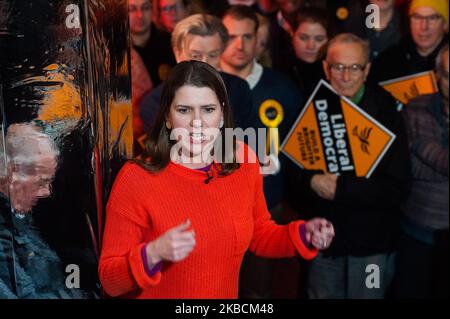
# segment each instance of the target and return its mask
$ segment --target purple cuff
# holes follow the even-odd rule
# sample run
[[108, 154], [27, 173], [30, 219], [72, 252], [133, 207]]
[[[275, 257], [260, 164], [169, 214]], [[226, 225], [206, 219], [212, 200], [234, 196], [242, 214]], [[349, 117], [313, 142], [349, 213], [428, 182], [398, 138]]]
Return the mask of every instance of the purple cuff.
[[146, 251], [146, 245], [144, 245], [141, 250], [141, 255], [144, 266], [145, 272], [146, 272], [148, 276], [152, 277], [153, 276], [157, 273], [161, 271], [162, 267], [162, 261], [161, 261], [156, 264], [151, 268], [149, 268], [148, 263]]
[[313, 247], [312, 243], [307, 240], [306, 235], [306, 228], [305, 223], [304, 223], [299, 226], [299, 232], [300, 238], [305, 246], [309, 248], [310, 249], [314, 248]]

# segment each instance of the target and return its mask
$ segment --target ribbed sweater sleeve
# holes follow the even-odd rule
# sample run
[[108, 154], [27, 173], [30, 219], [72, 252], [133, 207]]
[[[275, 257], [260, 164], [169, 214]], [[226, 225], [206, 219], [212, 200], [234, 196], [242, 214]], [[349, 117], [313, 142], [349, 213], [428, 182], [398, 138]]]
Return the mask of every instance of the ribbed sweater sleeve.
[[257, 174], [255, 192], [255, 204], [253, 213], [254, 223], [254, 234], [250, 246], [250, 250], [260, 257], [277, 258], [293, 257], [298, 253], [304, 258], [308, 260], [314, 258], [318, 252], [315, 248], [309, 249], [303, 242], [300, 237], [299, 228], [305, 221], [296, 221], [286, 225], [278, 225], [272, 220], [268, 211], [263, 192], [262, 181], [262, 176], [259, 172], [259, 167], [257, 167], [258, 172]]
[[[111, 192], [106, 210], [106, 221], [99, 270], [99, 276], [107, 295], [131, 298], [237, 298], [239, 271], [243, 255], [249, 247], [259, 255], [273, 258], [293, 256], [298, 253], [307, 259], [312, 258], [316, 252], [307, 248], [300, 238], [299, 226], [304, 222], [298, 221], [286, 226], [280, 226], [271, 221], [264, 197], [258, 163], [243, 163], [240, 168], [229, 176], [219, 177], [213, 168], [212, 173], [215, 177], [205, 185], [205, 172], [195, 171], [172, 162], [160, 173], [150, 173], [134, 164], [125, 164], [116, 179]], [[182, 261], [175, 263], [164, 262], [162, 270], [153, 274], [146, 271], [142, 250], [145, 244], [188, 219], [192, 220], [192, 226], [196, 233], [196, 244], [190, 255]]]
[[[146, 243], [144, 241], [144, 232], [149, 228], [149, 223], [145, 219], [145, 210], [138, 199], [141, 195], [136, 193], [137, 187], [130, 187], [129, 183], [133, 183], [133, 179], [129, 173], [129, 169], [124, 168], [118, 176], [114, 185], [108, 202], [105, 228], [103, 242], [109, 244], [103, 245], [101, 257], [99, 265], [99, 272], [100, 280], [106, 293], [111, 296], [119, 296], [138, 289], [144, 289], [158, 284], [161, 277], [161, 272], [157, 272], [154, 276], [150, 276], [146, 273], [141, 254], [141, 250]], [[134, 193], [127, 190], [132, 189]]]

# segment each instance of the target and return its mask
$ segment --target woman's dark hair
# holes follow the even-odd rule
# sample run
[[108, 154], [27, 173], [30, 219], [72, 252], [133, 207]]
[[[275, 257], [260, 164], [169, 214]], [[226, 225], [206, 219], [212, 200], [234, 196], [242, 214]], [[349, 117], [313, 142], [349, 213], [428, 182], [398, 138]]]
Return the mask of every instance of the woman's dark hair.
[[[307, 7], [309, 8], [302, 9], [296, 16], [294, 20], [294, 34], [295, 34], [300, 25], [306, 22], [319, 24], [325, 29], [328, 41], [332, 38], [333, 33], [332, 28], [333, 30], [331, 19], [327, 11], [323, 9], [319, 8], [311, 7]], [[325, 56], [326, 52], [326, 45], [324, 45], [319, 52], [319, 61]]]
[[295, 17], [293, 26], [294, 28], [294, 33], [300, 25], [305, 22], [309, 22], [316, 23], [320, 24], [326, 31], [329, 40], [333, 37], [332, 31], [331, 19], [329, 13], [325, 10], [320, 8], [310, 7], [301, 10]]
[[[226, 175], [230, 174], [240, 166], [236, 160], [236, 147], [235, 143], [225, 143], [225, 136], [224, 132], [225, 128], [233, 128], [233, 124], [232, 115], [226, 88], [221, 76], [213, 67], [206, 63], [198, 61], [185, 61], [176, 65], [171, 71], [168, 78], [164, 84], [160, 103], [160, 107], [151, 132], [147, 138], [145, 144], [145, 149], [139, 158], [134, 161], [148, 171], [156, 173], [164, 169], [170, 161], [170, 151], [175, 142], [170, 140], [170, 131], [165, 124], [167, 118], [176, 93], [179, 88], [186, 85], [201, 88], [208, 87], [216, 94], [222, 108], [224, 125], [221, 129], [221, 134], [217, 137], [221, 150], [223, 158], [220, 159], [219, 175]], [[229, 149], [224, 149], [227, 147], [232, 147]]]

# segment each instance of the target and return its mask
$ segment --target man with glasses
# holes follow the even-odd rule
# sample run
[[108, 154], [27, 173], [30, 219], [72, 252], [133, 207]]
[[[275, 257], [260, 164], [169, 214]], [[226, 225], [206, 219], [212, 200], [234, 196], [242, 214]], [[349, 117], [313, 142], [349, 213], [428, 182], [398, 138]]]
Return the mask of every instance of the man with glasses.
[[[343, 36], [334, 38], [334, 43], [329, 44], [327, 59], [323, 61], [323, 66], [326, 77], [330, 82], [334, 89], [341, 95], [351, 99], [358, 104], [362, 97], [365, 82], [370, 70], [371, 64], [366, 57], [369, 51], [367, 42], [359, 42], [359, 39], [348, 34], [343, 34]], [[346, 64], [341, 62], [352, 62]]]
[[307, 292], [309, 298], [330, 298], [335, 299], [358, 298], [383, 298], [392, 278], [394, 267], [394, 251], [400, 213], [400, 202], [407, 195], [410, 182], [409, 156], [404, 125], [400, 114], [396, 110], [396, 104], [392, 96], [380, 87], [366, 82], [371, 66], [369, 62], [369, 46], [367, 42], [350, 33], [344, 33], [337, 36], [330, 41], [323, 65], [326, 77], [338, 94], [347, 97], [396, 135], [393, 143], [370, 178], [356, 177], [351, 173], [344, 173], [337, 175], [319, 171], [293, 170], [289, 176], [291, 185], [305, 185], [308, 192], [308, 199], [313, 205], [311, 216], [325, 216], [335, 225], [336, 235], [334, 242], [326, 252], [320, 253], [315, 260], [310, 263], [307, 278]]
[[448, 35], [449, 9], [448, 0], [412, 0], [408, 12], [411, 37], [406, 40], [402, 43], [391, 48], [381, 54], [374, 62], [374, 67], [370, 77], [378, 82], [409, 75], [421, 72], [434, 70], [436, 57], [439, 51], [448, 41]]
[[159, 14], [159, 20], [163, 29], [169, 33], [173, 32], [174, 29], [177, 23], [188, 15], [188, 11], [186, 6], [183, 0], [156, 0], [155, 2], [157, 6], [157, 14]]

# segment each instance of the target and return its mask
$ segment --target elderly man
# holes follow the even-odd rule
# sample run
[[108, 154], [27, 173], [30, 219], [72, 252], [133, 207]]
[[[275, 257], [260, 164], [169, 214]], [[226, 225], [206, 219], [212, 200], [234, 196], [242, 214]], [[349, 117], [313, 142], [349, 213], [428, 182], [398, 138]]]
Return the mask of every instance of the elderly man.
[[448, 44], [439, 53], [436, 63], [436, 74], [440, 89], [440, 93], [420, 96], [411, 101], [403, 114], [407, 124], [412, 165], [413, 181], [411, 194], [404, 205], [404, 215], [401, 225], [403, 234], [399, 243], [398, 264], [395, 289], [397, 298], [443, 298], [448, 297], [448, 272], [449, 258], [448, 254], [449, 214], [449, 150], [448, 145], [449, 133], [449, 49]]
[[[3, 132], [0, 131], [0, 274], [0, 299], [31, 298], [82, 298], [87, 296], [81, 289], [68, 289], [63, 266], [58, 256], [42, 239], [32, 220], [31, 211], [39, 199], [51, 196], [51, 184], [57, 165], [58, 151], [54, 143], [43, 131], [40, 127], [29, 123], [9, 125], [4, 143], [2, 139]], [[6, 155], [2, 152], [6, 148]]]
[[[323, 67], [328, 80], [339, 95], [347, 97], [396, 135], [396, 138], [370, 178], [358, 177], [345, 172], [339, 176], [325, 172], [301, 170], [292, 166], [288, 175], [291, 188], [299, 188], [299, 195], [303, 191], [302, 184], [308, 191], [310, 200], [313, 205], [312, 216], [327, 216], [336, 228], [336, 237], [329, 250], [318, 256], [310, 265], [307, 277], [307, 293], [310, 298], [383, 298], [392, 278], [394, 267], [394, 253], [400, 213], [400, 203], [408, 193], [410, 180], [409, 156], [403, 119], [396, 109], [395, 100], [379, 86], [365, 83], [371, 67], [369, 60], [369, 46], [367, 42], [350, 33], [345, 33], [337, 36], [330, 41]], [[371, 273], [375, 273], [373, 285], [366, 285], [366, 279]]]
[[411, 37], [399, 44], [385, 51], [375, 59], [370, 78], [377, 82], [388, 80], [421, 72], [434, 70], [435, 66], [435, 60], [440, 48], [448, 42], [448, 37], [449, 9], [448, 0], [412, 0], [408, 12], [409, 16]]
[[[220, 59], [228, 39], [228, 33], [219, 18], [210, 15], [194, 14], [180, 21], [175, 28], [172, 34], [172, 46], [177, 62], [188, 60], [198, 60], [209, 64], [220, 71]], [[233, 113], [235, 127], [248, 128], [252, 122], [252, 102], [250, 90], [248, 84], [240, 78], [224, 72], [219, 72], [226, 86]], [[146, 132], [150, 131], [157, 114], [163, 86], [161, 84], [144, 97], [141, 103], [140, 113]]]

